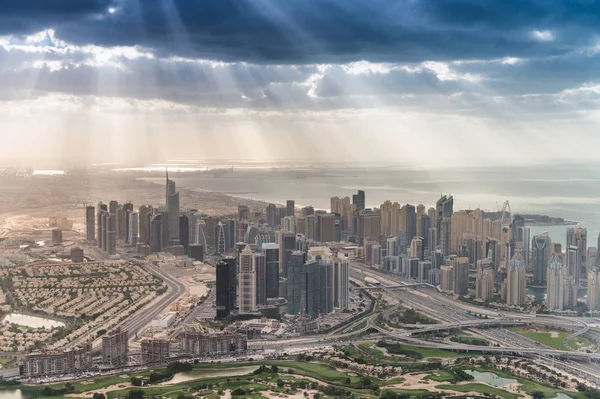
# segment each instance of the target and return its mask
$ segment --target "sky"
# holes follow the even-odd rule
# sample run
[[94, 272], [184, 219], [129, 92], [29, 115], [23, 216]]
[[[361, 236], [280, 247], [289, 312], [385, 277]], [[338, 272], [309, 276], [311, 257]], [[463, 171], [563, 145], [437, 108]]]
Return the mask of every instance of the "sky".
[[223, 159], [324, 161], [379, 162], [463, 166], [567, 162], [600, 163], [600, 2], [590, 0], [79, 0], [0, 0], [0, 162], [36, 165], [112, 162], [139, 165], [177, 159]]

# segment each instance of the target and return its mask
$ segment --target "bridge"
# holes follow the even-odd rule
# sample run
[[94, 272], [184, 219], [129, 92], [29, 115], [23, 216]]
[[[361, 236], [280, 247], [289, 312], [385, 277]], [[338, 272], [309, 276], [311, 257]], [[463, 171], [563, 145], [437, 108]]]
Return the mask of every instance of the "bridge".
[[390, 285], [385, 285], [381, 284], [377, 285], [361, 287], [351, 287], [351, 291], [372, 290], [390, 289], [415, 288], [434, 288], [436, 287], [428, 283], [406, 283], [402, 284]]

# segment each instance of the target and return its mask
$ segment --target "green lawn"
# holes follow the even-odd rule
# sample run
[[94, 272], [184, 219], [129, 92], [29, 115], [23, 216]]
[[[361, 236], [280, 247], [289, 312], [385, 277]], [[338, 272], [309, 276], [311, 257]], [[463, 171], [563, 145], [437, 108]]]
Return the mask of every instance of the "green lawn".
[[[559, 350], [567, 351], [568, 350], [564, 345], [565, 338], [569, 336], [571, 333], [560, 331], [555, 331], [543, 328], [535, 327], [509, 327], [508, 329], [518, 334]], [[555, 337], [551, 336], [555, 334]]]
[[482, 346], [489, 346], [490, 342], [485, 339], [480, 338], [471, 336], [458, 335], [451, 338], [451, 341], [464, 344]]
[[453, 374], [446, 370], [439, 370], [435, 372], [428, 375], [423, 378], [423, 380], [431, 380], [439, 382], [451, 382], [454, 378]]
[[546, 398], [555, 398], [557, 393], [561, 392], [569, 396], [574, 399], [582, 399], [586, 398], [584, 395], [578, 392], [573, 392], [567, 391], [548, 385], [538, 383], [534, 381], [522, 378], [501, 370], [482, 368], [466, 368], [466, 370], [474, 370], [482, 372], [491, 372], [503, 378], [507, 378], [516, 379], [521, 386], [521, 390], [531, 395], [533, 392], [540, 391], [544, 393]]
[[406, 345], [400, 345], [403, 350], [409, 351], [413, 351], [421, 354], [425, 358], [449, 358], [466, 357], [473, 356], [472, 354], [464, 353], [459, 353], [447, 350], [434, 348], [424, 348]]
[[463, 392], [477, 392], [483, 394], [491, 394], [500, 396], [506, 399], [517, 399], [519, 395], [511, 393], [502, 389], [501, 389], [478, 383], [470, 383], [462, 385], [451, 385], [449, 384], [437, 385], [436, 388], [441, 390]]

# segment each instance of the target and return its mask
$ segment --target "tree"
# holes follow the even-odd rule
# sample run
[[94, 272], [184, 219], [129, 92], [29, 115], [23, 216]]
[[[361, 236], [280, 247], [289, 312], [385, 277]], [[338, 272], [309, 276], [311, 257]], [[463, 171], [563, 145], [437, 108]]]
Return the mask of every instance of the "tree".
[[279, 379], [277, 381], [277, 387], [279, 388], [283, 388], [285, 384], [283, 380]]
[[351, 384], [351, 379], [352, 378], [348, 377], [345, 379], [345, 383], [347, 384]]
[[278, 367], [276, 365], [272, 365], [271, 368], [271, 372], [274, 373], [278, 373]]
[[69, 382], [68, 381], [65, 385], [65, 388], [69, 391], [70, 391], [74, 390], [74, 386]]
[[144, 397], [144, 391], [142, 390], [131, 390], [127, 395], [127, 399], [143, 399]]
[[545, 396], [544, 392], [540, 391], [536, 391], [532, 393], [532, 395], [533, 399], [544, 399], [545, 397]]
[[130, 381], [133, 386], [142, 386], [142, 379], [139, 378], [134, 376], [135, 377], [131, 377]]
[[93, 395], [93, 399], [106, 399], [104, 394], [100, 393], [94, 393]]

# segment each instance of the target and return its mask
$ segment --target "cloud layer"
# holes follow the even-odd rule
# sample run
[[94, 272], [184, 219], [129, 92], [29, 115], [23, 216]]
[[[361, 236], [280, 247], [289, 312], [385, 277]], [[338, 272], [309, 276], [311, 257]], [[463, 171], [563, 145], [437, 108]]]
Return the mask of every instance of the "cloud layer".
[[[19, 144], [24, 130], [35, 131], [35, 124], [23, 122], [23, 115], [36, 114], [51, 143], [64, 134], [86, 147], [95, 142], [108, 149], [112, 148], [86, 121], [91, 119], [133, 142], [143, 137], [130, 131], [156, 130], [158, 123], [149, 121], [160, 115], [166, 126], [184, 114], [187, 124], [177, 132], [153, 133], [153, 140], [162, 143], [167, 135], [175, 148], [191, 138], [205, 140], [212, 134], [218, 152], [222, 142], [217, 136], [245, 135], [263, 143], [268, 152], [252, 147], [263, 156], [277, 157], [295, 138], [318, 131], [326, 133], [316, 137], [324, 146], [338, 145], [345, 132], [373, 141], [375, 149], [385, 142], [393, 143], [393, 149], [379, 150], [392, 160], [397, 154], [408, 161], [420, 158], [402, 146], [408, 142], [436, 148], [435, 143], [446, 143], [443, 153], [431, 157], [476, 162], [478, 146], [496, 143], [501, 152], [516, 151], [515, 159], [576, 156], [552, 142], [567, 130], [571, 138], [582, 133], [576, 151], [587, 151], [590, 143], [596, 143], [600, 84], [600, 2], [589, 0], [558, 1], [408, 0], [210, 0], [200, 1], [178, 0], [22, 0], [0, 3], [0, 112], [4, 143]], [[164, 146], [155, 156], [178, 157], [177, 149], [168, 152]], [[463, 134], [477, 127], [474, 138]], [[472, 142], [453, 144], [458, 138]]]

